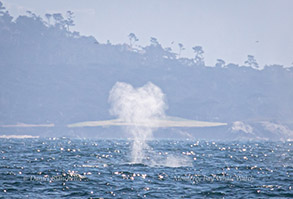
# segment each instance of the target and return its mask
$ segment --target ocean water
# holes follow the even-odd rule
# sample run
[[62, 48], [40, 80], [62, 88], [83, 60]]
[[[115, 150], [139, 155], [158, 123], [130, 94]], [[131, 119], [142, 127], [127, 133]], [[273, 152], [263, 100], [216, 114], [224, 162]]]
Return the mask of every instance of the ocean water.
[[153, 149], [151, 155], [146, 152], [144, 160], [140, 163], [132, 163], [131, 140], [110, 140], [55, 138], [39, 138], [35, 139], [0, 139], [0, 198], [58, 198], [62, 197], [75, 198], [242, 198], [264, 198], [273, 197], [288, 198], [293, 197], [293, 142], [219, 142], [188, 140], [157, 140], [149, 141], [148, 145]]

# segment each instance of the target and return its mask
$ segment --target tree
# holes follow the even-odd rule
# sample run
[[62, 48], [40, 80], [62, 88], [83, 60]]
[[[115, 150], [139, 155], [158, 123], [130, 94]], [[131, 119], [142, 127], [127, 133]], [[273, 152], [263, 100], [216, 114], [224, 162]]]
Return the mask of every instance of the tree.
[[50, 14], [46, 13], [45, 16], [47, 18], [47, 22], [49, 26], [50, 24], [50, 20], [52, 16], [52, 14]]
[[178, 57], [180, 58], [181, 54], [182, 51], [185, 50], [185, 49], [182, 43], [178, 43], [179, 49]]
[[0, 4], [0, 15], [4, 15], [5, 11], [5, 7], [3, 5], [1, 1]]
[[164, 49], [163, 57], [169, 59], [175, 59], [176, 58], [176, 54], [171, 51], [173, 50], [169, 47], [168, 47]]
[[10, 24], [13, 18], [14, 17], [10, 16], [9, 12], [4, 10], [6, 9], [3, 5], [1, 1], [0, 3], [0, 24], [2, 23], [7, 25]]
[[36, 14], [30, 11], [26, 11], [26, 12], [29, 16], [30, 17], [34, 19], [37, 19], [38, 17]]
[[244, 63], [248, 66], [255, 69], [259, 69], [259, 66], [254, 56], [252, 55], [248, 55], [247, 59]]
[[216, 63], [215, 67], [220, 68], [222, 68], [226, 66], [225, 64], [226, 64], [224, 60], [220, 59], [217, 59], [217, 63]]
[[64, 19], [62, 15], [63, 14], [57, 13], [55, 13], [52, 15], [54, 20], [55, 20], [55, 26], [56, 26], [61, 29], [65, 29], [65, 24]]
[[55, 13], [51, 16], [53, 16], [54, 20], [58, 23], [64, 20], [63, 16], [61, 16], [63, 15], [59, 13]]
[[[28, 15], [29, 18], [33, 19], [34, 22], [31, 23], [34, 23], [36, 26], [37, 24], [42, 26], [44, 23], [43, 19], [39, 16], [38, 16], [34, 13], [30, 11], [26, 11]], [[35, 23], [36, 22], [38, 23]]]
[[194, 50], [195, 56], [194, 61], [197, 66], [204, 66], [205, 62], [204, 64], [204, 59], [203, 54], [204, 52], [202, 47], [200, 46], [194, 46], [192, 49]]
[[10, 24], [11, 23], [13, 18], [9, 13], [8, 11], [4, 11], [4, 9], [6, 8], [2, 7], [0, 9], [0, 23]]
[[150, 40], [152, 46], [156, 46], [160, 45], [157, 39], [153, 37], [151, 37]]
[[128, 36], [130, 42], [130, 46], [132, 47], [136, 41], [137, 42], [139, 40], [134, 33], [130, 33]]
[[69, 27], [76, 25], [74, 23], [73, 17], [74, 19], [74, 13], [71, 11], [67, 11], [67, 18], [64, 22], [66, 26], [67, 30], [68, 31], [69, 31]]

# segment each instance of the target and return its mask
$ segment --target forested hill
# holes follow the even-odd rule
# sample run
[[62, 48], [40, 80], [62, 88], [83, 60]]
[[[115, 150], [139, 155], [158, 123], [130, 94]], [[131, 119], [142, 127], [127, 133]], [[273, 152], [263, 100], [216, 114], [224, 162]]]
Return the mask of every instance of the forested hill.
[[[13, 19], [0, 2], [0, 124], [14, 124], [18, 122], [29, 123], [46, 123], [65, 124], [82, 121], [106, 119], [110, 118], [109, 111], [108, 97], [111, 87], [118, 81], [124, 81], [139, 87], [149, 81], [161, 87], [167, 98], [169, 108], [166, 114], [191, 119], [228, 122], [237, 121], [276, 121], [290, 124], [293, 119], [293, 70], [276, 65], [266, 66], [260, 70], [254, 56], [248, 56], [247, 62], [242, 65], [232, 64], [227, 64], [220, 58], [215, 66], [205, 66], [203, 48], [199, 46], [194, 47], [194, 59], [182, 58], [179, 52], [174, 52], [169, 48], [164, 48], [156, 38], [151, 38], [149, 46], [139, 46], [135, 34], [129, 34], [129, 43], [116, 45], [99, 43], [98, 38], [83, 36], [77, 32], [71, 31], [74, 24], [72, 12], [68, 12], [66, 17], [59, 14], [47, 14], [44, 19], [30, 12], [26, 15]], [[185, 49], [183, 45], [179, 44], [180, 51]]]

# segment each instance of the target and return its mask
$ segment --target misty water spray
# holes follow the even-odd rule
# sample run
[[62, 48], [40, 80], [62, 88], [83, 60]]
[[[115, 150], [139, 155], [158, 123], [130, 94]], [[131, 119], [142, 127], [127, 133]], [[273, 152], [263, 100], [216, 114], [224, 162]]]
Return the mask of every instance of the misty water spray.
[[131, 133], [133, 138], [132, 151], [132, 161], [135, 163], [141, 163], [146, 157], [144, 152], [150, 152], [152, 151], [148, 144], [147, 145], [147, 140], [152, 139], [152, 132], [157, 127], [157, 123], [160, 119], [165, 117], [165, 111], [167, 107], [165, 101], [164, 95], [160, 88], [152, 83], [148, 83], [142, 87], [138, 88], [134, 88], [129, 84], [121, 82], [117, 82], [113, 87], [110, 92], [109, 101], [112, 106], [110, 112], [111, 114], [116, 116], [126, 124], [127, 131]]

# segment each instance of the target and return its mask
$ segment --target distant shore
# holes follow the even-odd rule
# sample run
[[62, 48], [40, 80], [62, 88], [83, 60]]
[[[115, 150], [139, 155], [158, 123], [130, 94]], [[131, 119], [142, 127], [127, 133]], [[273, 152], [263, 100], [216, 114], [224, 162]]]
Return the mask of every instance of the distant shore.
[[174, 118], [176, 119], [169, 117], [171, 118], [165, 119], [151, 120], [147, 122], [143, 122], [135, 123], [127, 122], [117, 119], [113, 120], [95, 121], [88, 121], [70, 124], [66, 126], [70, 128], [81, 127], [87, 127], [108, 126], [138, 126], [159, 127], [209, 127], [222, 126], [226, 126], [227, 124], [228, 123], [212, 122], [200, 121], [192, 120], [188, 120], [180, 118]]

